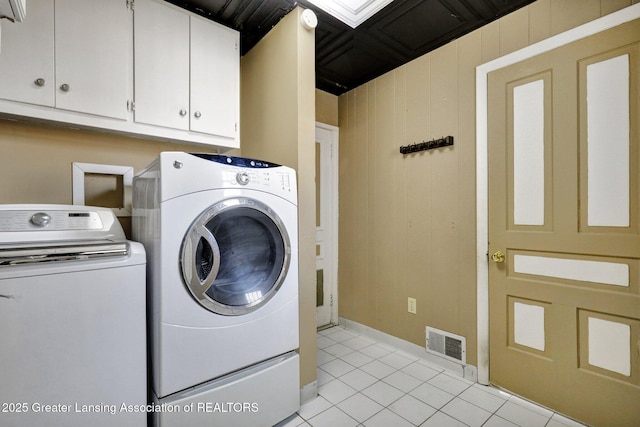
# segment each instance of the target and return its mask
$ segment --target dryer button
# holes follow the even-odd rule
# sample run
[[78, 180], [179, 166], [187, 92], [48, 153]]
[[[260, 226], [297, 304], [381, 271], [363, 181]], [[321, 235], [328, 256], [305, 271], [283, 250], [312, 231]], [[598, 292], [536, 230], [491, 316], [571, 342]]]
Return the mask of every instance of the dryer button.
[[249, 176], [246, 172], [239, 172], [236, 176], [236, 178], [237, 182], [241, 185], [247, 185], [249, 182], [250, 181]]

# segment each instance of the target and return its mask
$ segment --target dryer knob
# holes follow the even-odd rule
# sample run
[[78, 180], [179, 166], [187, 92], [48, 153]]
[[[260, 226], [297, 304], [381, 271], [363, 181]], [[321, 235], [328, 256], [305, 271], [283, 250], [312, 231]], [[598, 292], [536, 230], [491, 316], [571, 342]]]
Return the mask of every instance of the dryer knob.
[[250, 180], [249, 175], [245, 172], [239, 172], [236, 176], [236, 178], [237, 182], [241, 185], [246, 185], [248, 184]]
[[38, 227], [45, 227], [50, 224], [51, 218], [48, 214], [47, 214], [43, 212], [39, 212], [34, 214], [33, 214], [31, 218], [30, 217], [30, 222], [34, 225]]

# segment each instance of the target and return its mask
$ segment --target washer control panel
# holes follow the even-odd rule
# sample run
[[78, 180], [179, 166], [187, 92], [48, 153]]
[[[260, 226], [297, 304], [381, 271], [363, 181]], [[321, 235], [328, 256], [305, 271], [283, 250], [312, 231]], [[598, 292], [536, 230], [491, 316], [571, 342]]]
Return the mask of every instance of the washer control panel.
[[45, 227], [49, 225], [51, 221], [51, 216], [48, 214], [44, 212], [37, 212], [31, 216], [30, 222], [34, 225], [38, 227]]
[[71, 211], [53, 210], [49, 211], [39, 210], [0, 210], [0, 232], [30, 231], [41, 230], [54, 231], [77, 230], [101, 230], [104, 226], [102, 221], [98, 213], [93, 211]]

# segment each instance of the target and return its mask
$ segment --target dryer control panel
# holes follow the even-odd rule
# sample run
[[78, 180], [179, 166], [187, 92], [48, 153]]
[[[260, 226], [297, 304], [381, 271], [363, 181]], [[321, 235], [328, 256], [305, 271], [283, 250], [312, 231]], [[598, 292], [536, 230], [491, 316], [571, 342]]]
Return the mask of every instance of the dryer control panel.
[[159, 186], [158, 199], [160, 203], [188, 194], [195, 194], [202, 191], [217, 190], [226, 191], [226, 196], [249, 195], [242, 192], [258, 191], [283, 198], [297, 205], [297, 171], [291, 167], [271, 162], [227, 155], [205, 153], [163, 152], [157, 160], [134, 178], [134, 187], [146, 188], [145, 192], [154, 191], [155, 185]]
[[282, 167], [280, 164], [259, 160], [247, 158], [223, 155], [204, 153], [191, 153], [192, 155], [227, 166], [227, 167], [222, 169], [223, 182], [225, 186], [233, 187], [236, 186], [258, 189], [265, 188], [281, 190], [287, 192], [294, 191], [294, 187], [292, 183], [295, 179], [291, 175], [296, 173], [291, 169]]
[[225, 186], [232, 187], [236, 186], [257, 189], [264, 188], [277, 189], [285, 191], [293, 191], [291, 173], [276, 170], [262, 171], [247, 170], [242, 168], [231, 168], [226, 168], [222, 171], [223, 181]]
[[219, 163], [235, 166], [260, 169], [272, 168], [282, 166], [278, 164], [266, 161], [240, 157], [223, 155], [204, 153], [189, 153], [193, 155], [201, 158]]

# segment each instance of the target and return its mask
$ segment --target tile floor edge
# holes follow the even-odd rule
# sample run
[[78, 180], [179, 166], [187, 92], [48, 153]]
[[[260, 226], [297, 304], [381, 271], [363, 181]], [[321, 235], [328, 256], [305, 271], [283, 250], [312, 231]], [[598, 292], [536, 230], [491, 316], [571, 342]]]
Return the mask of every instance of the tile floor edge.
[[473, 382], [477, 382], [477, 367], [472, 365], [462, 365], [428, 353], [425, 348], [397, 337], [345, 318], [339, 317], [338, 326], [353, 331], [383, 344], [387, 344], [421, 359], [425, 360], [459, 376]]

